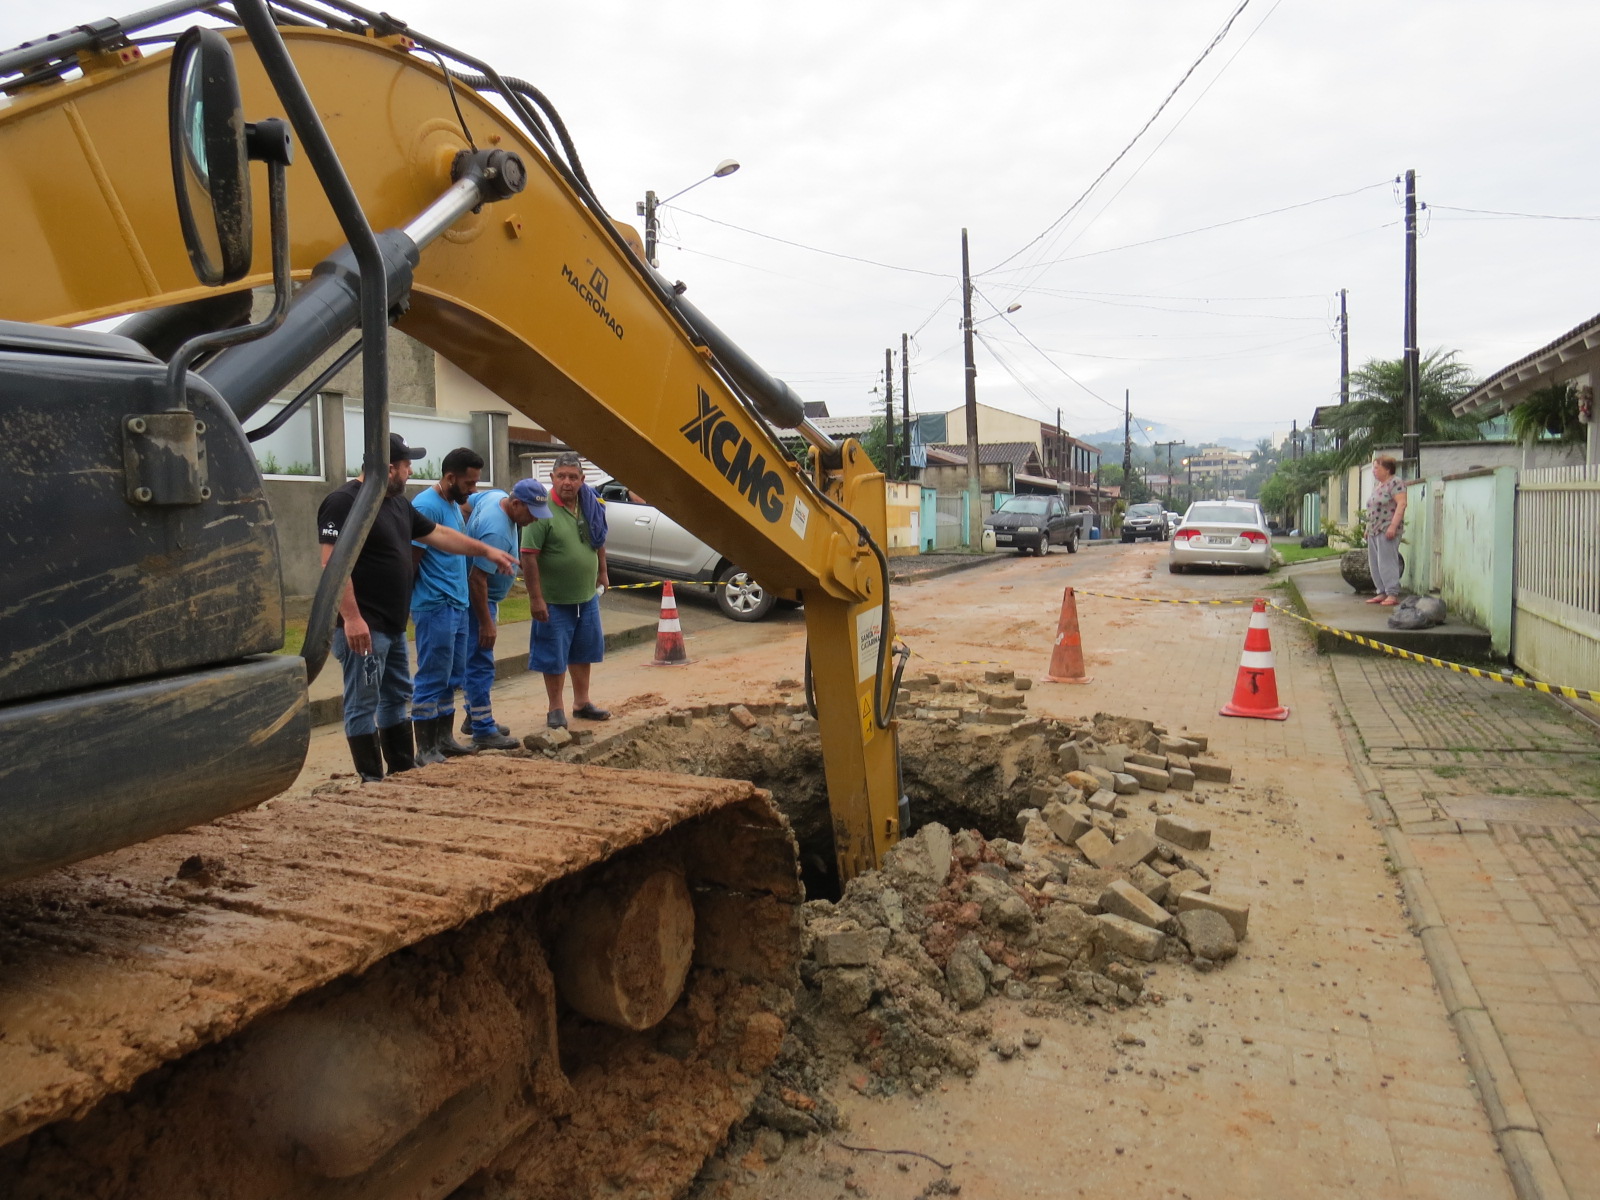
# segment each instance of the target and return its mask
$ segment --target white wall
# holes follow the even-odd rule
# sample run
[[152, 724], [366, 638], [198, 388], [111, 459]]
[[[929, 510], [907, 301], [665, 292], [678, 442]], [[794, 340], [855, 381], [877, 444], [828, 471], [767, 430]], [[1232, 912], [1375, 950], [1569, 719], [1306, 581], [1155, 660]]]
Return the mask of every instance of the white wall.
[[[1038, 419], [1024, 417], [981, 404], [977, 406], [978, 439], [981, 444], [994, 444], [1008, 442], [1023, 442], [1035, 445], [1043, 455], [1041, 423]], [[947, 444], [964, 445], [967, 438], [966, 412], [964, 406], [952, 410], [946, 414], [947, 426]]]

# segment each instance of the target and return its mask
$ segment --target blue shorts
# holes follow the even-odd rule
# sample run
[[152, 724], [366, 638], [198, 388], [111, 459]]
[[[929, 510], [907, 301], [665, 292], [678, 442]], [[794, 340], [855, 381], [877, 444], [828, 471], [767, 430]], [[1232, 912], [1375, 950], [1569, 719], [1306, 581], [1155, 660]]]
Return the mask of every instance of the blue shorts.
[[566, 673], [570, 663], [589, 664], [603, 661], [604, 641], [598, 598], [594, 596], [582, 604], [548, 604], [548, 621], [533, 621], [530, 639], [529, 670], [546, 675], [561, 675]]

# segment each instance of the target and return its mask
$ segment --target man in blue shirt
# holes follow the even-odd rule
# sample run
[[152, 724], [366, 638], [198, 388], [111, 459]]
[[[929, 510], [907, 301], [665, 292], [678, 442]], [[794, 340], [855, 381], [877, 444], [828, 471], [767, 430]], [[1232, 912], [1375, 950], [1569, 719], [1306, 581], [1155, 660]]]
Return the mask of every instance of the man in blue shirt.
[[[495, 675], [498, 606], [512, 586], [512, 577], [502, 574], [495, 560], [475, 557], [468, 569], [468, 655], [464, 678], [468, 715], [463, 732], [469, 734], [476, 748], [512, 749], [521, 745], [493, 717], [490, 694]], [[476, 493], [471, 498], [466, 528], [467, 535], [508, 554], [518, 553], [519, 529], [537, 519], [550, 518], [546, 488], [534, 479], [522, 479], [513, 486], [510, 494], [497, 489]]]
[[[418, 646], [412, 709], [418, 764], [443, 761], [445, 757], [472, 754], [476, 748], [458, 744], [451, 734], [457, 689], [464, 689], [468, 649], [468, 559], [446, 554], [414, 542], [417, 576], [410, 607]], [[413, 500], [415, 510], [441, 527], [465, 534], [465, 520], [460, 507], [475, 492], [484, 459], [470, 448], [460, 447], [444, 455], [440, 480]]]

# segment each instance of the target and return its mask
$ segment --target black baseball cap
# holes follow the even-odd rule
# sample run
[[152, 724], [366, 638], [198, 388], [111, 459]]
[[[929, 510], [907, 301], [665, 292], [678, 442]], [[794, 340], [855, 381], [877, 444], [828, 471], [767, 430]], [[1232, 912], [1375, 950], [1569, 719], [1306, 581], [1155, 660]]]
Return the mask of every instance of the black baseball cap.
[[391, 432], [390, 437], [390, 464], [406, 460], [415, 461], [423, 459], [427, 453], [424, 447], [409, 447], [400, 434]]

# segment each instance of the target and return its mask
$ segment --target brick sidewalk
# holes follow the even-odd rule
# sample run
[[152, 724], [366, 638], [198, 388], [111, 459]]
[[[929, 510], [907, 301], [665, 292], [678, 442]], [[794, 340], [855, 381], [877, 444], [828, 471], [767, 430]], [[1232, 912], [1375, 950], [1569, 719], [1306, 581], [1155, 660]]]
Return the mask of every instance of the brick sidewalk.
[[1600, 1198], [1600, 786], [1600, 743], [1593, 728], [1548, 697], [1386, 657], [1337, 655], [1329, 661], [1355, 734], [1351, 745], [1394, 825], [1389, 834], [1405, 857], [1412, 909], [1458, 1031], [1485, 1085], [1485, 1100], [1521, 1196]]

